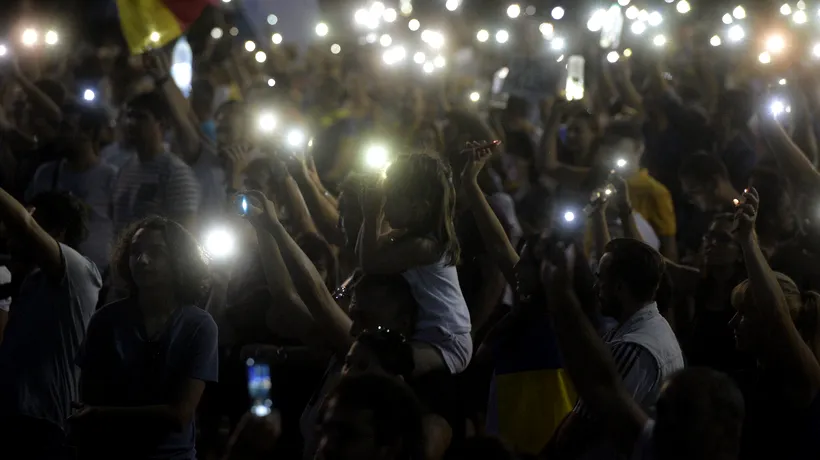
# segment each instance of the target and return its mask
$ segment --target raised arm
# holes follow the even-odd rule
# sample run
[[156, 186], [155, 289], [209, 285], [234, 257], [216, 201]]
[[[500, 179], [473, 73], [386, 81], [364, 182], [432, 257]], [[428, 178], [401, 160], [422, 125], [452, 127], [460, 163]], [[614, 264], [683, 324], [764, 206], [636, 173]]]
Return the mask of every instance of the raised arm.
[[552, 110], [544, 125], [543, 133], [540, 143], [540, 168], [541, 172], [564, 184], [568, 184], [574, 186], [578, 186], [586, 179], [589, 172], [588, 168], [567, 165], [560, 162], [558, 158], [558, 133], [563, 116], [567, 113], [568, 106], [566, 101], [562, 100], [557, 100], [552, 106]]
[[33, 215], [38, 210], [34, 209], [31, 213], [19, 202], [3, 189], [0, 187], [0, 220], [4, 225], [8, 234], [26, 248], [30, 248], [32, 258], [37, 261], [39, 267], [45, 272], [57, 279], [61, 279], [65, 269], [60, 247], [57, 241], [38, 224]]
[[61, 122], [63, 115], [61, 110], [55, 101], [37, 87], [34, 83], [29, 80], [21, 70], [16, 59], [11, 59], [12, 72], [15, 79], [25, 93], [29, 101], [40, 109], [45, 117], [46, 117], [53, 123], [57, 124]]
[[820, 387], [820, 365], [812, 351], [802, 338], [791, 317], [787, 301], [775, 274], [771, 269], [758, 243], [754, 228], [759, 202], [758, 192], [753, 188], [743, 194], [744, 203], [739, 204], [735, 215], [738, 237], [744, 256], [753, 302], [747, 302], [742, 313], [745, 317], [757, 323], [767, 331], [761, 359], [764, 363], [789, 370], [803, 381], [795, 385], [798, 389], [808, 391], [804, 396], [807, 403], [812, 400]]
[[328, 193], [322, 190], [319, 186], [311, 177], [305, 161], [295, 157], [288, 161], [288, 167], [292, 180], [300, 193], [305, 210], [312, 219], [314, 230], [319, 232], [330, 242], [337, 245], [342, 245], [343, 239], [338, 227], [339, 217], [338, 207], [326, 197]]
[[470, 156], [462, 174], [462, 182], [466, 197], [487, 250], [503, 274], [508, 284], [515, 286], [516, 281], [515, 274], [515, 266], [518, 262], [519, 257], [507, 236], [503, 226], [485, 197], [478, 183], [478, 175], [486, 162], [492, 155], [492, 149], [486, 148], [473, 148], [460, 154]]

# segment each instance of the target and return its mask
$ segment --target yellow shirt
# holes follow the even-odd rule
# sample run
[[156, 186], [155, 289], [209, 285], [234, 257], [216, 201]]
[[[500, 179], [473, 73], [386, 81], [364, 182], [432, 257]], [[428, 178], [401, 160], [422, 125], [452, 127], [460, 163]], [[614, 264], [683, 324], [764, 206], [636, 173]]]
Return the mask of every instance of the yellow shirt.
[[647, 220], [659, 237], [676, 236], [676, 220], [675, 211], [671, 195], [667, 188], [648, 174], [647, 169], [640, 169], [637, 173], [626, 179], [630, 200], [634, 210]]

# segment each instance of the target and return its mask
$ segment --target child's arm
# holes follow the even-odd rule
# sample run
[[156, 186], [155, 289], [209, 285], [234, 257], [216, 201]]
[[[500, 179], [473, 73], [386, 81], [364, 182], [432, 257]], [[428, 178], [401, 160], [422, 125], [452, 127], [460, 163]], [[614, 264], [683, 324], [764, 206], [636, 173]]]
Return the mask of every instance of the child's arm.
[[364, 218], [357, 245], [357, 250], [360, 260], [360, 266], [365, 273], [372, 274], [385, 274], [400, 273], [417, 266], [429, 265], [438, 262], [441, 256], [440, 250], [433, 240], [425, 238], [402, 238], [397, 241], [391, 238], [391, 234], [380, 234], [383, 220], [383, 214], [382, 209], [384, 201], [382, 191], [375, 187], [371, 187], [365, 193], [363, 199], [363, 214]]

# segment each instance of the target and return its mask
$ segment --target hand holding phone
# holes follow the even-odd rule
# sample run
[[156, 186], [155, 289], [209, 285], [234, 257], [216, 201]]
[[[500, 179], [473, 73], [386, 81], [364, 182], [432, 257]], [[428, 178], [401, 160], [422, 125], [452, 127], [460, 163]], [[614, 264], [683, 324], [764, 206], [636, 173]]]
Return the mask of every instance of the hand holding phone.
[[271, 413], [272, 406], [272, 402], [270, 398], [270, 392], [272, 385], [269, 365], [261, 363], [257, 363], [251, 358], [246, 361], [248, 372], [248, 393], [251, 400], [250, 412], [259, 417], [265, 417]]

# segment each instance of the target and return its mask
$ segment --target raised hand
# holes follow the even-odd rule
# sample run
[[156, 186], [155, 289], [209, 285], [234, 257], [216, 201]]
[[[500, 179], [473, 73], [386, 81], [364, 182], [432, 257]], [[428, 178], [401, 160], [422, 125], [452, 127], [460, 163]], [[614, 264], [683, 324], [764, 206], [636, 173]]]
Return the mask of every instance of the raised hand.
[[739, 240], [747, 240], [753, 238], [754, 234], [754, 230], [759, 204], [759, 197], [758, 192], [753, 187], [744, 191], [742, 196], [743, 200], [736, 205], [736, 209], [734, 217], [734, 229], [736, 236]]
[[475, 180], [487, 161], [493, 155], [493, 148], [498, 144], [498, 140], [490, 143], [467, 142], [467, 148], [460, 153], [468, 158], [467, 159], [462, 174], [462, 180], [465, 182]]
[[234, 195], [234, 203], [246, 197], [248, 201], [248, 210], [245, 216], [250, 222], [255, 224], [261, 222], [266, 219], [270, 222], [275, 222], [279, 219], [276, 210], [276, 205], [265, 196], [262, 192], [255, 190], [251, 190]]
[[631, 209], [631, 201], [629, 195], [627, 184], [623, 177], [616, 173], [611, 173], [607, 182], [611, 183], [614, 189], [614, 197], [611, 198], [614, 204], [616, 205], [619, 212], [625, 212]]

